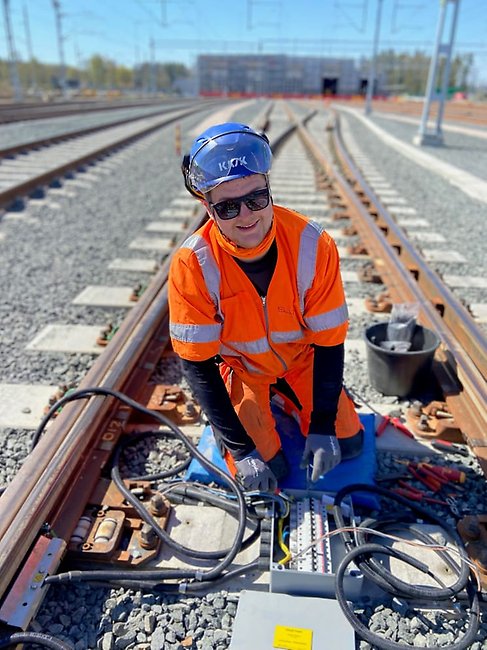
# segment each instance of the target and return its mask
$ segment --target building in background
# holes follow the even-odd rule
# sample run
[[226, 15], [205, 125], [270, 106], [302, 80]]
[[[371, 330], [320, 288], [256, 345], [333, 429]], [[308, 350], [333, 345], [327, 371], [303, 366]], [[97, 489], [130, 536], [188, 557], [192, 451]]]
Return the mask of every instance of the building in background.
[[[293, 96], [310, 95], [356, 95], [365, 93], [363, 76], [353, 59], [287, 56], [289, 55], [258, 55], [198, 55], [196, 69], [199, 94], [204, 96], [219, 95], [289, 95]], [[375, 90], [380, 93], [380, 84]]]

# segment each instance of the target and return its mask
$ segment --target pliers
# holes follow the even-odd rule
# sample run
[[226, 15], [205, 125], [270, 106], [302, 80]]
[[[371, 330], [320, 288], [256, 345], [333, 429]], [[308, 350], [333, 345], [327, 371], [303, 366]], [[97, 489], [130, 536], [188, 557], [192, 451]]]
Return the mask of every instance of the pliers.
[[387, 415], [383, 415], [382, 420], [378, 426], [376, 430], [376, 435], [377, 437], [381, 436], [386, 428], [389, 424], [397, 430], [410, 438], [414, 439], [414, 436], [411, 432], [401, 421], [398, 417], [392, 417]]

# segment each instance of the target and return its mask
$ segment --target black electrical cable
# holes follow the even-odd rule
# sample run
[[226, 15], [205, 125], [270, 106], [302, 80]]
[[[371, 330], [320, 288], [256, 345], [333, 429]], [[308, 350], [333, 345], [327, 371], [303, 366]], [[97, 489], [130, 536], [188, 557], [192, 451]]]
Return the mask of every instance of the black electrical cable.
[[256, 560], [245, 565], [238, 567], [211, 581], [207, 581], [179, 584], [166, 584], [153, 582], [144, 584], [139, 582], [128, 580], [112, 581], [106, 585], [112, 587], [120, 587], [128, 589], [147, 591], [151, 593], [172, 593], [176, 594], [193, 593], [216, 587], [234, 578], [249, 572], [261, 569], [260, 560]]
[[[237, 531], [230, 552], [214, 567], [208, 570], [193, 569], [128, 571], [124, 572], [112, 570], [88, 571], [72, 571], [61, 574], [46, 577], [44, 582], [51, 584], [75, 580], [86, 581], [100, 581], [119, 580], [125, 578], [135, 580], [148, 580], [161, 581], [175, 579], [191, 579], [199, 581], [210, 581], [222, 575], [224, 571], [233, 561], [240, 549], [243, 540], [246, 524], [246, 504], [240, 487], [234, 478], [215, 465], [202, 454], [174, 423], [160, 413], [151, 410], [125, 395], [117, 391], [104, 388], [95, 387], [76, 391], [67, 394], [52, 406], [42, 420], [33, 437], [32, 448], [36, 445], [47, 423], [55, 412], [67, 403], [80, 399], [86, 399], [96, 396], [111, 396], [139, 412], [152, 417], [161, 424], [167, 427], [179, 438], [192, 454], [206, 468], [223, 480], [235, 494], [239, 508]], [[131, 503], [147, 512], [145, 508], [129, 493]], [[115, 465], [111, 473], [118, 474]]]
[[[176, 475], [187, 469], [191, 461], [191, 457], [190, 455], [179, 464], [168, 470], [152, 474], [136, 476], [131, 476], [130, 479], [136, 481], [145, 481], [154, 482], [168, 478]], [[119, 442], [119, 446], [123, 452], [132, 444], [135, 444], [141, 440], [150, 437], [162, 438], [167, 436], [176, 437], [172, 431], [164, 431], [156, 430], [154, 431], [146, 431], [128, 436], [126, 440], [122, 440]]]
[[[345, 616], [360, 637], [379, 650], [403, 650], [409, 646], [389, 640], [373, 632], [363, 624], [353, 611], [345, 595], [343, 583], [346, 569], [351, 562], [365, 555], [378, 554], [383, 554], [391, 556], [395, 555], [394, 549], [378, 544], [367, 544], [353, 549], [345, 555], [336, 570], [336, 578], [335, 595]], [[442, 646], [442, 650], [463, 650], [469, 647], [475, 640], [479, 625], [480, 610], [478, 594], [470, 582], [468, 588], [470, 613], [465, 634], [458, 642], [447, 646]], [[429, 646], [415, 646], [413, 650], [430, 650]]]
[[[366, 561], [361, 562], [359, 568], [366, 577], [391, 593], [397, 595], [398, 591], [402, 596], [409, 596], [413, 598], [438, 599], [448, 599], [465, 588], [469, 580], [470, 570], [466, 561], [468, 557], [458, 533], [442, 519], [429, 510], [399, 495], [379, 486], [363, 484], [355, 484], [346, 487], [339, 491], [335, 497], [333, 513], [338, 528], [346, 527], [340, 506], [343, 499], [351, 493], [365, 491], [380, 495], [396, 502], [410, 509], [415, 516], [423, 520], [437, 525], [455, 545], [460, 557], [460, 564], [456, 583], [444, 589], [435, 587], [421, 587], [403, 582], [372, 557]], [[356, 546], [349, 532], [342, 532], [341, 535], [348, 552]], [[365, 541], [358, 526], [356, 529], [357, 543]], [[379, 585], [378, 578], [382, 578]]]
[[[470, 573], [468, 565], [464, 562], [457, 565], [446, 550], [439, 548], [434, 551], [448, 567], [452, 573], [458, 575], [457, 582], [447, 587], [430, 571], [426, 565], [417, 568], [441, 585], [442, 589], [437, 587], [429, 588], [413, 586], [398, 579], [381, 564], [372, 560], [368, 563], [374, 571], [384, 579], [389, 587], [393, 587], [392, 593], [396, 593], [406, 597], [419, 598], [435, 598], [444, 599], [454, 596], [465, 588]], [[366, 528], [373, 528], [380, 532], [384, 532], [391, 528], [397, 530], [403, 528], [414, 533], [419, 540], [432, 546], [439, 544], [436, 539], [418, 528], [409, 524], [400, 522], [369, 520], [362, 520], [357, 528], [356, 536], [358, 545], [369, 543], [367, 531], [361, 529]]]
[[398, 495], [378, 486], [363, 484], [354, 484], [341, 489], [335, 497], [333, 512], [337, 528], [346, 528], [340, 505], [344, 498], [354, 492], [370, 492], [390, 499], [408, 508], [417, 518], [434, 523], [456, 544], [456, 549], [460, 556], [460, 566], [456, 565], [452, 560], [446, 561], [449, 568], [456, 571], [459, 577], [453, 586], [436, 588], [412, 586], [397, 579], [380, 563], [375, 559], [375, 555], [386, 555], [395, 557], [430, 576], [432, 575], [426, 564], [404, 553], [380, 544], [363, 542], [368, 532], [359, 528], [372, 527], [379, 532], [383, 523], [386, 528], [394, 522], [390, 519], [373, 523], [369, 520], [354, 528], [355, 541], [349, 531], [344, 530], [340, 533], [347, 549], [347, 553], [336, 570], [335, 591], [337, 599], [345, 615], [359, 636], [381, 650], [403, 650], [405, 646], [384, 638], [368, 629], [359, 619], [348, 602], [345, 595], [344, 580], [345, 572], [350, 563], [357, 558], [356, 564], [364, 576], [391, 594], [402, 597], [424, 598], [441, 602], [458, 598], [459, 593], [466, 589], [470, 610], [466, 633], [456, 644], [444, 646], [444, 650], [462, 650], [470, 645], [475, 639], [478, 630], [480, 610], [478, 590], [473, 585], [468, 564], [468, 557], [461, 539], [454, 529], [430, 511]]
[[[197, 559], [209, 560], [214, 559], [219, 559], [232, 552], [233, 548], [217, 551], [199, 551], [185, 546], [173, 540], [165, 530], [161, 528], [156, 520], [133, 493], [127, 487], [121, 478], [118, 467], [118, 459], [121, 451], [119, 447], [115, 452], [111, 476], [113, 481], [126, 500], [132, 505], [139, 515], [141, 519], [151, 526], [159, 538], [168, 546], [178, 553]], [[237, 516], [240, 514], [240, 507], [235, 503], [236, 508], [234, 512]], [[239, 551], [242, 547], [243, 541], [239, 545]]]
[[73, 646], [70, 644], [43, 633], [31, 632], [14, 632], [0, 638], [0, 648], [14, 647], [21, 643], [31, 643], [55, 650], [73, 650]]
[[[204, 486], [198, 486], [182, 482], [174, 484], [172, 488], [164, 493], [170, 501], [174, 495], [185, 497], [194, 502], [204, 502], [208, 504], [225, 510], [230, 513], [234, 514], [238, 512], [238, 504], [226, 497], [214, 493], [211, 488]], [[247, 503], [247, 514], [250, 519], [264, 519], [268, 512], [263, 506], [254, 505], [251, 501]]]

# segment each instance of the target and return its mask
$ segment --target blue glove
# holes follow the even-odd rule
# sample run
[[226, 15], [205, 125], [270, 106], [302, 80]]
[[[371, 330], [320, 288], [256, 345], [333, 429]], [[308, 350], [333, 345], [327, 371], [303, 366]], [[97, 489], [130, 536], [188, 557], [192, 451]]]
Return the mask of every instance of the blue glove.
[[245, 491], [252, 491], [256, 490], [260, 491], [273, 492], [277, 487], [277, 480], [274, 474], [269, 467], [263, 460], [258, 451], [254, 450], [247, 456], [241, 460], [235, 461], [237, 472], [236, 477], [242, 485]]
[[311, 481], [316, 482], [320, 477], [334, 468], [341, 460], [341, 450], [337, 439], [334, 435], [309, 434], [306, 439], [305, 447], [301, 461], [300, 468], [305, 469], [311, 462], [313, 466]]

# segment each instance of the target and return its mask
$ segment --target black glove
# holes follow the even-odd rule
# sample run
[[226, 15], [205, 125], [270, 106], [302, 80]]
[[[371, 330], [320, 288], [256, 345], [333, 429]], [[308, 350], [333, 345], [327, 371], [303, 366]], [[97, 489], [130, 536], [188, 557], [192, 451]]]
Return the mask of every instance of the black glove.
[[341, 460], [341, 450], [337, 439], [334, 435], [309, 434], [306, 439], [305, 447], [301, 461], [300, 468], [305, 469], [311, 462], [313, 466], [311, 481], [316, 482], [320, 477], [334, 468]]
[[237, 472], [236, 477], [242, 485], [245, 491], [260, 491], [273, 492], [277, 487], [277, 480], [274, 474], [269, 467], [263, 460], [258, 451], [254, 450], [247, 456], [241, 460], [235, 461]]

